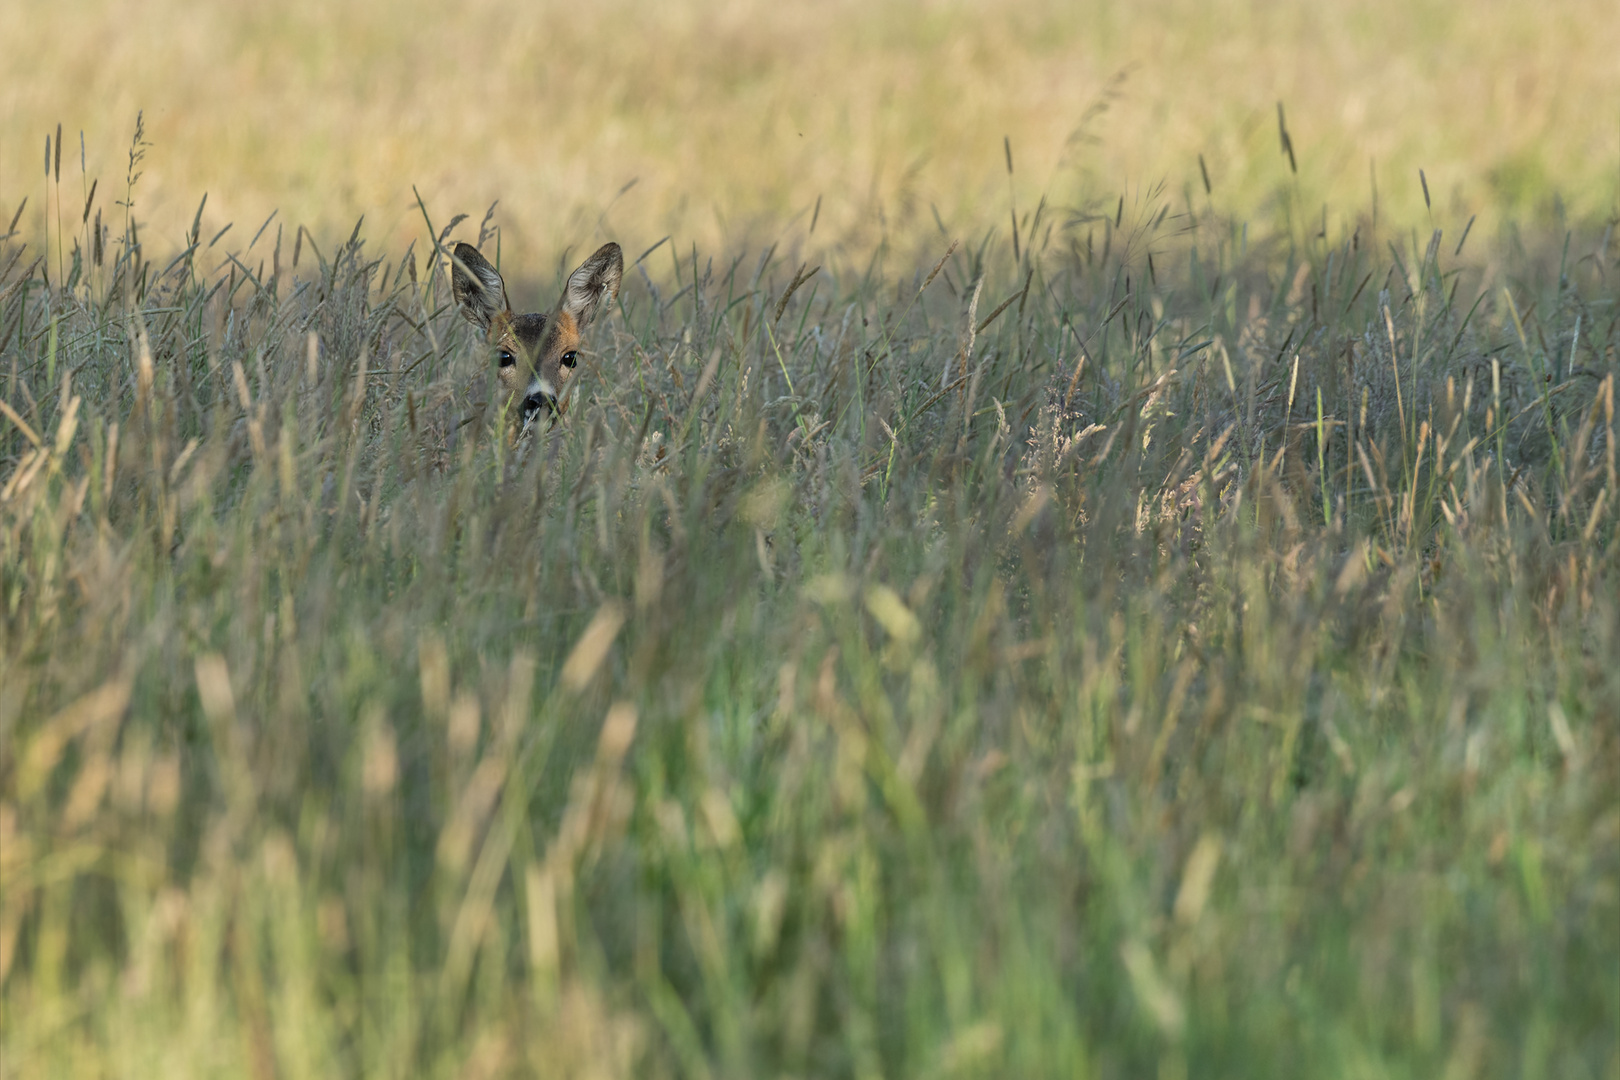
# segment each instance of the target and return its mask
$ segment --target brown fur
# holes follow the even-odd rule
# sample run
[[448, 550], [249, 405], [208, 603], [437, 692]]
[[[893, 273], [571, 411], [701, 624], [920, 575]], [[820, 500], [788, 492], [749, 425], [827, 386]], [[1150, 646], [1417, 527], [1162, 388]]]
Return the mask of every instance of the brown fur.
[[541, 313], [513, 314], [500, 273], [470, 244], [458, 243], [453, 251], [452, 278], [453, 294], [465, 318], [483, 332], [497, 362], [502, 399], [499, 403], [519, 425], [536, 418], [559, 417], [565, 412], [583, 333], [602, 308], [616, 299], [623, 274], [623, 256], [617, 243], [605, 244], [571, 274], [551, 315]]

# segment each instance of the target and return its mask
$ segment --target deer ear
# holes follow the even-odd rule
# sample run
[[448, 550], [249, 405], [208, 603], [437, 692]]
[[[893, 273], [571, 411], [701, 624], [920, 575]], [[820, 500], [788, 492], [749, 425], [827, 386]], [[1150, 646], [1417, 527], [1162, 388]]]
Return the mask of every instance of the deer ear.
[[453, 295], [464, 317], [471, 323], [487, 332], [495, 317], [510, 310], [502, 279], [498, 271], [471, 244], [459, 243], [454, 248], [452, 264]]
[[620, 246], [609, 242], [597, 251], [570, 275], [562, 298], [561, 309], [572, 317], [577, 327], [582, 330], [589, 324], [603, 306], [612, 302], [618, 295], [624, 267]]

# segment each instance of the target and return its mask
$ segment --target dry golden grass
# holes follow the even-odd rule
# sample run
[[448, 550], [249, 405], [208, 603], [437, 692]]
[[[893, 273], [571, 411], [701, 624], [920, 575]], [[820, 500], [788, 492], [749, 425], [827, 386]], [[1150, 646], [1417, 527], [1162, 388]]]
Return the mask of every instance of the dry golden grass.
[[[817, 239], [858, 241], [932, 230], [931, 203], [951, 227], [1007, 213], [1003, 135], [1015, 155], [1014, 197], [1022, 210], [1044, 194], [1063, 206], [1165, 181], [1172, 196], [1202, 197], [1198, 156], [1205, 158], [1219, 210], [1250, 220], [1287, 191], [1309, 219], [1369, 210], [1374, 161], [1384, 220], [1427, 224], [1416, 170], [1424, 168], [1437, 212], [1490, 230], [1504, 214], [1545, 215], [1557, 195], [1575, 216], [1599, 220], [1616, 210], [1620, 176], [1620, 9], [1610, 0], [1276, 4], [1163, 0], [1132, 4], [776, 3], [767, 0], [684, 6], [629, 0], [592, 5], [291, 0], [273, 5], [121, 4], [115, 2], [27, 3], [6, 15], [9, 50], [0, 80], [0, 202], [9, 210], [31, 193], [30, 235], [40, 229], [39, 168], [44, 134], [65, 125], [71, 178], [83, 129], [90, 177], [122, 189], [123, 145], [141, 108], [154, 146], [136, 201], [154, 240], [177, 245], [206, 190], [204, 226], [252, 228], [279, 207], [282, 222], [345, 235], [363, 212], [373, 241], [403, 244], [419, 227], [413, 184], [436, 215], [481, 211], [497, 198], [506, 238], [553, 252], [611, 231], [632, 248], [670, 233], [706, 248], [774, 238], [796, 214], [802, 228], [821, 200]], [[1279, 151], [1277, 102], [1284, 103], [1300, 169], [1296, 186]], [[70, 217], [83, 194], [63, 198]]]

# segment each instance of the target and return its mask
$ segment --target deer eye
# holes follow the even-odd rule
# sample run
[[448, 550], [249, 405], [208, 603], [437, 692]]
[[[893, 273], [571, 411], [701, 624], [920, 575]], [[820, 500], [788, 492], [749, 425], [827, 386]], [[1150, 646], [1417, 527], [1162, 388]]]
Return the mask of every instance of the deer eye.
[[515, 363], [515, 358], [511, 351], [503, 348], [499, 350], [498, 357], [499, 366], [502, 368], [512, 367]]
[[570, 350], [563, 355], [560, 362], [563, 367], [571, 369], [575, 368], [577, 364], [577, 351]]

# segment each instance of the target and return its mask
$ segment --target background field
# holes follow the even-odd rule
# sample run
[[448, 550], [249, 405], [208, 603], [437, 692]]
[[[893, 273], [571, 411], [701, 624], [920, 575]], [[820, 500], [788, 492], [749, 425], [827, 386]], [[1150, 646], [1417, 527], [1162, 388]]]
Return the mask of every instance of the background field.
[[[1620, 1077], [1620, 326], [1614, 229], [1620, 214], [1620, 14], [1612, 4], [1359, 4], [916, 5], [516, 7], [32, 5], [5, 12], [0, 226], [26, 197], [0, 262], [0, 1078], [436, 1076]], [[617, 307], [590, 333], [566, 423], [515, 439], [490, 401], [491, 361], [451, 306], [441, 241], [483, 240], [529, 307], [547, 306], [570, 259], [613, 237], [632, 262]], [[41, 175], [43, 141], [62, 122], [68, 151]]]
[[[1315, 4], [1173, 0], [1126, 4], [884, 2], [664, 4], [617, 0], [596, 4], [404, 3], [292, 1], [271, 6], [26, 0], [7, 9], [9, 52], [0, 85], [0, 207], [38, 191], [44, 135], [62, 123], [70, 144], [72, 206], [83, 205], [76, 158], [83, 130], [89, 177], [117, 182], [137, 109], [157, 151], [147, 161], [139, 211], [156, 239], [177, 248], [205, 191], [204, 231], [254, 228], [276, 209], [281, 223], [344, 236], [363, 212], [375, 243], [402, 247], [418, 230], [413, 184], [441, 218], [501, 202], [500, 222], [532, 261], [612, 232], [638, 251], [667, 233], [704, 247], [771, 242], [822, 204], [817, 234], [829, 243], [931, 232], [931, 204], [954, 231], [1007, 215], [1003, 136], [1012, 142], [1017, 205], [1032, 208], [1042, 195], [1064, 207], [1164, 183], [1173, 201], [1202, 203], [1201, 154], [1219, 207], [1242, 220], [1268, 219], [1285, 192], [1312, 223], [1371, 212], [1374, 170], [1387, 222], [1427, 225], [1418, 168], [1442, 214], [1458, 222], [1477, 212], [1489, 236], [1505, 214], [1548, 221], [1559, 199], [1580, 219], [1604, 219], [1620, 194], [1620, 12], [1606, 0], [1444, 2], [1400, 0]], [[1295, 182], [1279, 154], [1276, 105], [1284, 102], [1300, 174]]]

